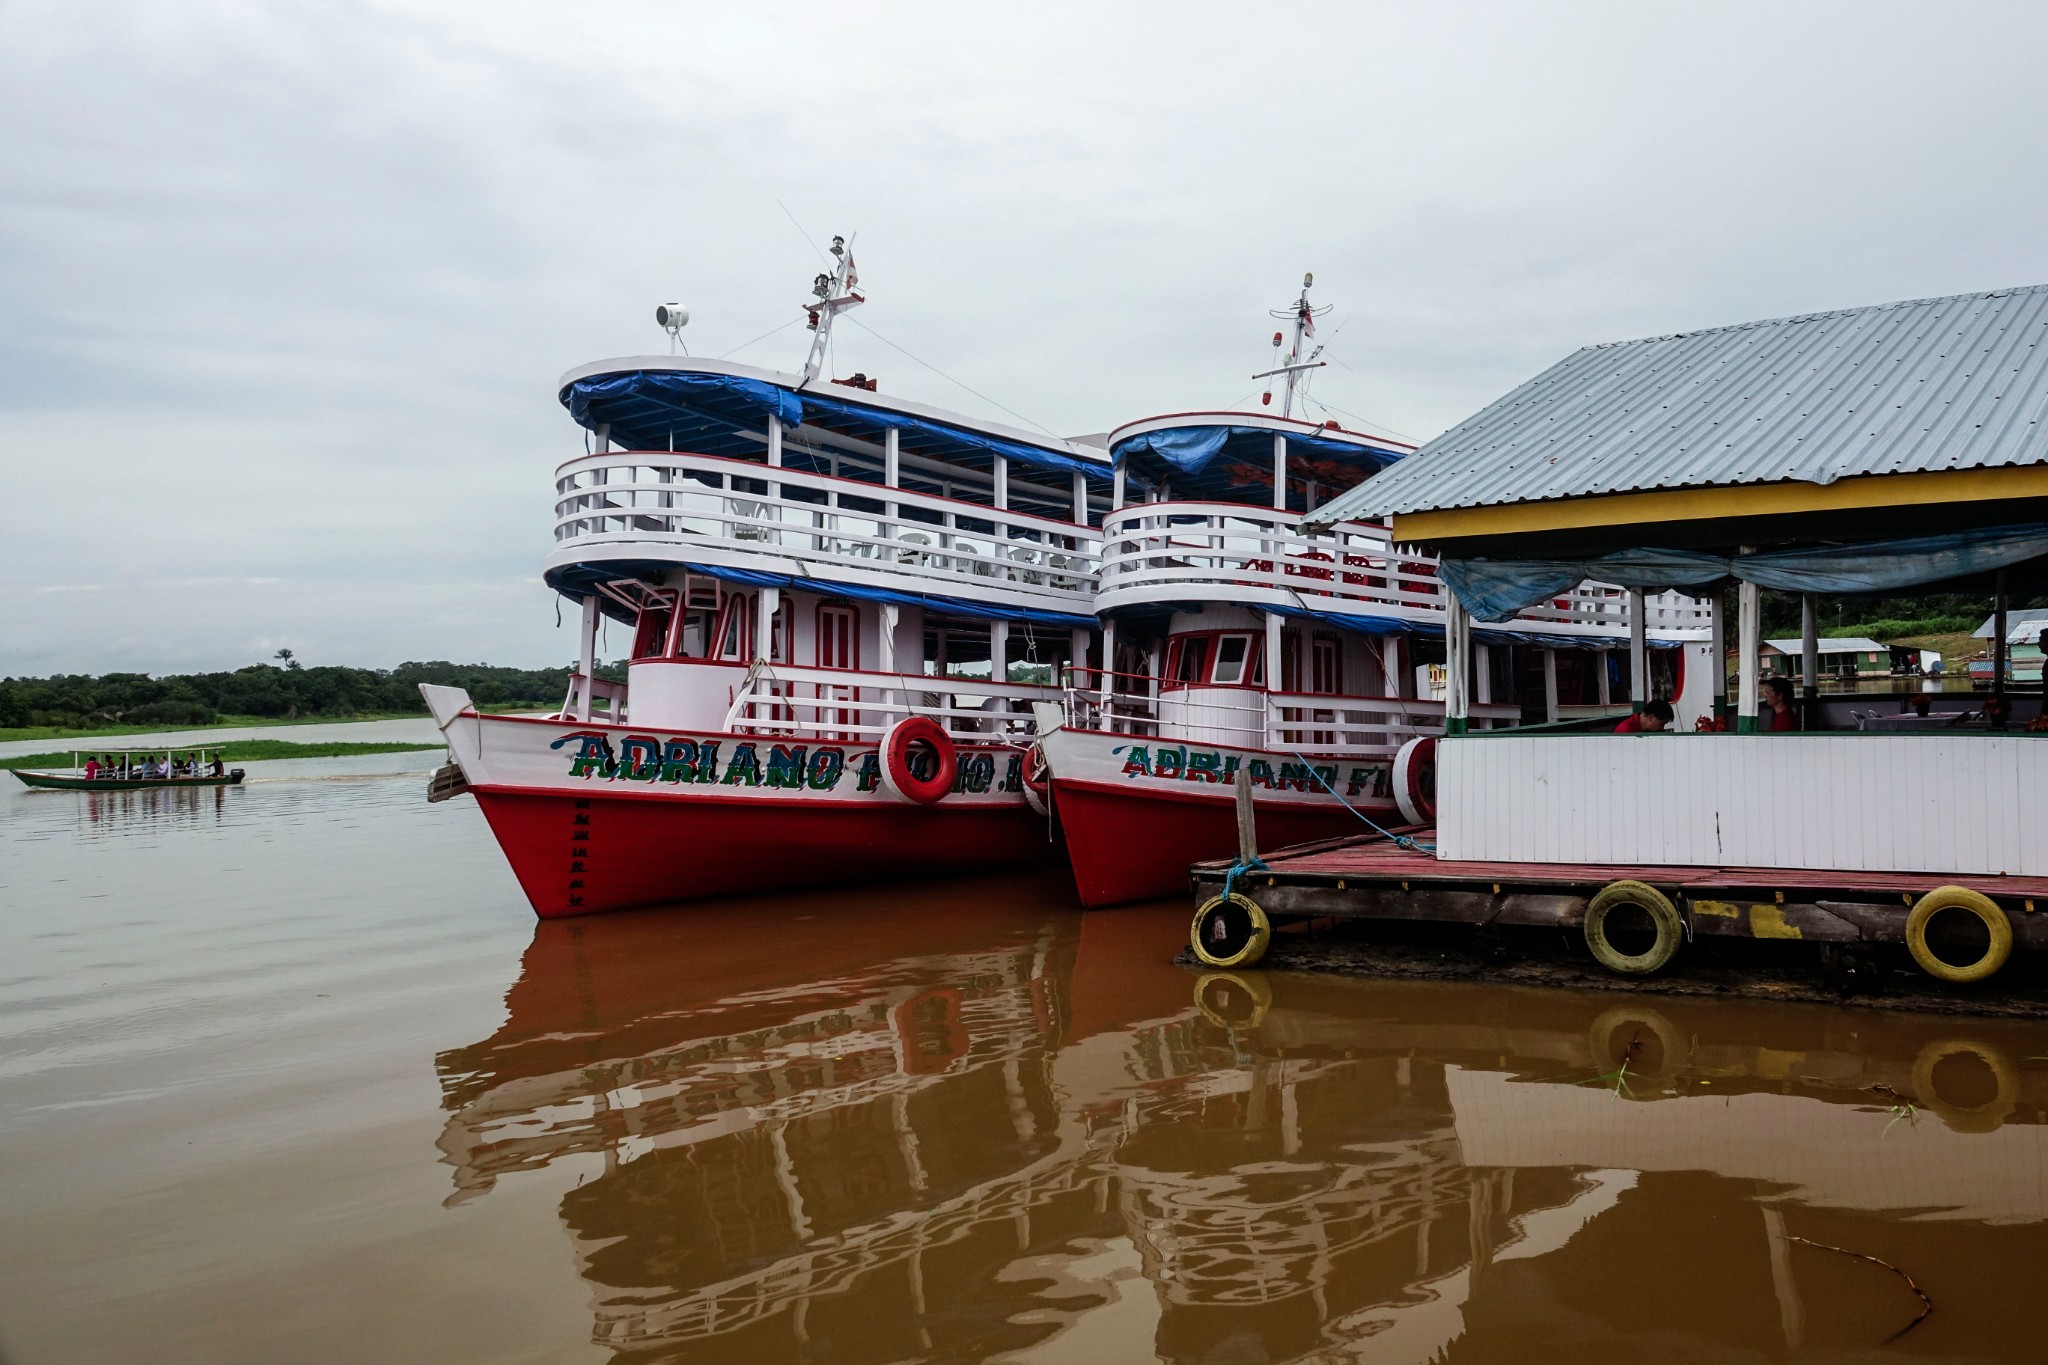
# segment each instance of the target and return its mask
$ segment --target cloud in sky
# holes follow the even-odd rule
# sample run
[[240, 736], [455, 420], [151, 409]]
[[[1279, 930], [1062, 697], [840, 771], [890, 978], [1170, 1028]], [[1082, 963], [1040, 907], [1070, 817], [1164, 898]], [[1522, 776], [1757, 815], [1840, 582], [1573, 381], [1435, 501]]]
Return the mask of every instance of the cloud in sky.
[[[685, 7], [652, 4], [14, 3], [0, 9], [0, 673], [239, 666], [286, 642], [308, 661], [376, 664], [426, 656], [540, 665], [574, 652], [537, 571], [548, 546], [552, 465], [583, 447], [553, 392], [560, 372], [590, 359], [665, 348], [650, 310], [671, 297], [692, 305], [691, 348], [720, 354], [792, 318], [818, 262], [777, 201], [818, 237], [856, 231], [869, 304], [857, 319], [1007, 407], [1058, 432], [1098, 431], [1148, 413], [1240, 401], [1266, 357], [1269, 318], [1307, 268], [1341, 328], [1314, 391], [1335, 410], [1428, 437], [1580, 344], [1787, 313], [2046, 280], [2048, 93], [2034, 68], [2048, 25], [2039, 5], [1295, 5], [1260, 17], [1231, 5]], [[835, 369], [881, 375], [885, 391], [993, 417], [1001, 414], [862, 331], [841, 329]], [[737, 357], [793, 368], [808, 338], [789, 327]]]

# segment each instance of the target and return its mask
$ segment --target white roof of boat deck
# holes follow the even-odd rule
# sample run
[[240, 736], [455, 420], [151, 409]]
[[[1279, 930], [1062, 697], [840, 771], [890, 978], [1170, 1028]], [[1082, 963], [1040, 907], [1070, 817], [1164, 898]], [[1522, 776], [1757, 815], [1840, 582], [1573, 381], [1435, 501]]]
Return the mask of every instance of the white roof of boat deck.
[[2048, 464], [2048, 284], [1780, 318], [1580, 349], [1423, 446], [1417, 453], [1321, 508], [1317, 518], [1352, 519], [1644, 491], [1795, 481], [1824, 485], [1852, 476]]

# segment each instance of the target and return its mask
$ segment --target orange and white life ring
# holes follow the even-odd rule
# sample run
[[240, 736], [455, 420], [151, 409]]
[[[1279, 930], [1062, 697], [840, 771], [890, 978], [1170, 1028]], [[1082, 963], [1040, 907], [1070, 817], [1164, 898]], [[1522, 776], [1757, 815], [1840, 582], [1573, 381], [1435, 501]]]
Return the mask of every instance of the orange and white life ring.
[[1022, 761], [1021, 786], [1026, 802], [1035, 813], [1042, 817], [1049, 813], [1051, 798], [1050, 775], [1049, 766], [1040, 745], [1034, 744], [1027, 749]]
[[1392, 780], [1393, 794], [1404, 819], [1411, 824], [1431, 824], [1436, 819], [1436, 752], [1438, 741], [1433, 735], [1409, 739], [1398, 751], [1395, 760]]
[[924, 805], [934, 804], [952, 791], [958, 771], [957, 754], [952, 738], [936, 720], [925, 716], [910, 716], [893, 724], [880, 743], [879, 772], [881, 784], [890, 794], [903, 801]]

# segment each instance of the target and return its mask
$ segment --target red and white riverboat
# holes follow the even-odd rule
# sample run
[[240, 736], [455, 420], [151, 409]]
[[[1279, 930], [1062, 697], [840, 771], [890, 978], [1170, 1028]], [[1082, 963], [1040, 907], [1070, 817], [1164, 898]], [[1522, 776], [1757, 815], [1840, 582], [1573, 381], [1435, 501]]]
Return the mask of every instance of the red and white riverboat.
[[[1186, 412], [1134, 422], [1109, 434], [1115, 474], [1096, 601], [1111, 670], [1069, 680], [1063, 725], [1040, 738], [1030, 771], [1046, 775], [1082, 902], [1091, 908], [1184, 890], [1191, 862], [1228, 856], [1237, 847], [1232, 792], [1240, 768], [1249, 776], [1262, 848], [1362, 831], [1361, 816], [1386, 824], [1422, 823], [1434, 812], [1429, 744], [1445, 727], [1446, 596], [1433, 560], [1394, 545], [1385, 526], [1351, 521], [1312, 530], [1314, 508], [1400, 459], [1414, 447], [1384, 436], [1294, 417], [1298, 381], [1319, 365], [1306, 280], [1300, 300], [1279, 316], [1293, 319], [1293, 346], [1267, 375], [1283, 393], [1278, 412]], [[1498, 626], [1474, 628], [1468, 723], [1480, 728], [1624, 716], [1639, 697], [1670, 699], [1683, 728], [1712, 709], [1712, 623], [1703, 605], [1673, 594], [1652, 597], [1635, 613], [1625, 591], [1588, 584]]]
[[[481, 714], [458, 689], [423, 688], [451, 752], [436, 792], [473, 791], [535, 910], [547, 918], [734, 893], [971, 870], [1059, 857], [1023, 786], [1023, 759], [1042, 718], [1058, 719], [1063, 680], [1090, 678], [1100, 532], [1113, 475], [1102, 446], [1046, 437], [884, 396], [863, 376], [828, 381], [822, 369], [834, 317], [861, 302], [849, 252], [834, 239], [835, 269], [819, 276], [807, 310], [815, 338], [801, 375], [683, 356], [641, 356], [586, 365], [563, 376], [559, 398], [586, 433], [587, 452], [556, 468], [554, 542], [544, 579], [582, 611], [581, 655], [562, 713], [549, 719]], [[602, 634], [614, 622], [631, 642], [623, 685], [596, 676]]]

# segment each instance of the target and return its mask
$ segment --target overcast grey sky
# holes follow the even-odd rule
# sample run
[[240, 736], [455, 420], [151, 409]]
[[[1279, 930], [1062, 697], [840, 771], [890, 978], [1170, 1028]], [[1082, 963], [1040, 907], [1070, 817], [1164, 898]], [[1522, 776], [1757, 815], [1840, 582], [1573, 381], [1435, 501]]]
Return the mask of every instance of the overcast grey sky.
[[[549, 665], [574, 654], [537, 572], [549, 545], [552, 465], [583, 447], [554, 394], [560, 372], [591, 359], [665, 349], [652, 306], [686, 300], [694, 351], [720, 354], [795, 316], [818, 262], [777, 201], [817, 237], [858, 231], [867, 325], [1007, 407], [1064, 434], [1243, 397], [1300, 272], [1313, 269], [1336, 336], [1315, 393], [1336, 409], [1426, 439], [1580, 344], [1805, 311], [2048, 280], [2048, 5], [2025, 3], [1026, 5], [379, 4], [0, 0], [0, 674], [241, 666], [289, 645], [307, 661], [383, 666], [413, 657]], [[879, 374], [886, 391], [1000, 419], [988, 405], [848, 326], [835, 368]], [[735, 358], [794, 369], [808, 340], [798, 325]]]

